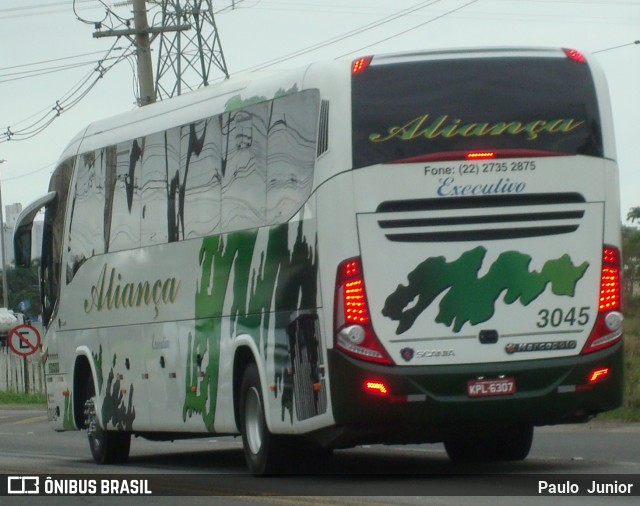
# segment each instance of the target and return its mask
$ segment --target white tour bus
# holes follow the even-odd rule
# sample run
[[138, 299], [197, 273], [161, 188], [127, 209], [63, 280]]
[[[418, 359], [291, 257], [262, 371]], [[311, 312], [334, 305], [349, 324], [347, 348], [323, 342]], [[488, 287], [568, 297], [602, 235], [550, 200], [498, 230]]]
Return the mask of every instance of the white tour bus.
[[131, 434], [154, 439], [241, 434], [248, 467], [256, 474], [280, 472], [302, 457], [311, 460], [356, 444], [443, 442], [452, 460], [520, 460], [528, 455], [535, 426], [582, 421], [621, 405], [623, 364], [621, 303], [619, 190], [611, 114], [604, 76], [589, 58], [573, 50], [517, 48], [432, 51], [313, 64], [296, 72], [245, 76], [87, 126], [66, 148], [52, 177], [49, 192], [22, 212], [15, 237], [17, 264], [29, 265], [32, 221], [40, 208], [46, 208], [40, 284], [46, 333], [43, 343], [49, 418], [55, 430], [86, 429], [93, 458], [101, 464], [127, 460]]

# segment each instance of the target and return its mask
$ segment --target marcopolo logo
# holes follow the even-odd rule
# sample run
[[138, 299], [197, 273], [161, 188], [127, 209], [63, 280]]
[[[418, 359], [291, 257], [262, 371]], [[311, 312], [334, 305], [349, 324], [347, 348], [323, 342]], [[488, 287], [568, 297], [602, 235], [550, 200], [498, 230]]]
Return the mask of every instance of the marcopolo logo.
[[540, 343], [510, 343], [505, 346], [505, 350], [507, 354], [512, 354], [522, 352], [531, 352], [550, 351], [576, 349], [578, 343], [574, 340], [567, 340], [565, 341], [539, 342]]

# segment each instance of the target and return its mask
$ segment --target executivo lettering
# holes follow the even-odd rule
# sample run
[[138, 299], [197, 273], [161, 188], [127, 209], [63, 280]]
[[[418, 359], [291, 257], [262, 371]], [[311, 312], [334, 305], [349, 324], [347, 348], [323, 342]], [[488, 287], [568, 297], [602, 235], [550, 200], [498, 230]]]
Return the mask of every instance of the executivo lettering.
[[88, 314], [94, 310], [98, 311], [145, 307], [153, 307], [155, 312], [155, 318], [159, 317], [159, 306], [175, 303], [180, 287], [180, 280], [174, 277], [152, 281], [147, 280], [130, 282], [123, 282], [122, 274], [105, 264], [99, 276], [96, 284], [91, 287], [89, 298], [84, 300], [84, 310]]

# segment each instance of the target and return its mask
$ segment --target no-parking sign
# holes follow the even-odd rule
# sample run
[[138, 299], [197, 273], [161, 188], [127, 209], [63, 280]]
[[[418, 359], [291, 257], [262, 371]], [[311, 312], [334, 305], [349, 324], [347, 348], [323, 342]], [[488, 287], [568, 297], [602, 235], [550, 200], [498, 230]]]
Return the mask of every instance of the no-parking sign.
[[23, 324], [13, 328], [8, 335], [8, 344], [11, 350], [15, 353], [22, 356], [27, 356], [36, 352], [39, 348], [41, 340], [39, 331], [34, 326]]

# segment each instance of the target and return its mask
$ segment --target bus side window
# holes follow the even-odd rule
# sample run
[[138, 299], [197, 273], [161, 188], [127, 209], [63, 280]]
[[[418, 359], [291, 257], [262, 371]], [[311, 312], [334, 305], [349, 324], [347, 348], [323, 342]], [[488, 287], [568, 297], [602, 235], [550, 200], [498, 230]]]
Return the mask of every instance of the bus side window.
[[268, 101], [250, 106], [241, 110], [222, 114], [222, 185], [221, 226], [223, 232], [259, 227], [265, 225], [266, 197], [266, 170], [268, 115], [270, 107]]
[[145, 151], [142, 163], [142, 173], [140, 177], [140, 184], [142, 201], [141, 214], [141, 246], [167, 243], [169, 236], [168, 215], [167, 208], [170, 198], [168, 190], [168, 176], [171, 172], [173, 167], [177, 167], [179, 158], [177, 146], [176, 129], [149, 135], [145, 139]]
[[211, 235], [219, 232], [221, 207], [222, 156], [221, 149], [222, 132], [218, 118], [210, 118], [183, 126], [181, 130], [180, 153], [179, 189], [175, 208], [180, 239], [186, 239]]
[[78, 167], [72, 203], [72, 212], [70, 220], [66, 276], [66, 282], [70, 283], [78, 270], [86, 260], [95, 255], [104, 253], [104, 226], [103, 213], [105, 202], [105, 155], [104, 150], [97, 150], [82, 154], [78, 158]]
[[43, 309], [43, 326], [47, 326], [54, 313], [59, 294], [62, 271], [62, 249], [67, 202], [74, 164], [74, 159], [69, 159], [56, 168], [50, 182], [49, 191], [57, 192], [56, 199], [46, 207], [43, 232], [43, 245], [40, 276], [40, 290]]
[[[108, 251], [112, 252], [136, 248], [140, 247], [141, 209], [139, 182], [145, 146], [145, 138], [118, 143], [115, 160], [115, 181], [111, 189], [112, 193], [106, 197], [111, 210]], [[113, 172], [113, 167], [109, 167], [107, 171], [108, 174]]]
[[270, 118], [268, 141], [267, 176], [267, 208], [266, 212], [267, 224], [283, 223], [292, 217], [309, 197], [313, 181], [313, 171], [315, 162], [317, 130], [319, 109], [319, 95], [317, 90], [310, 90], [279, 98], [273, 101]]

